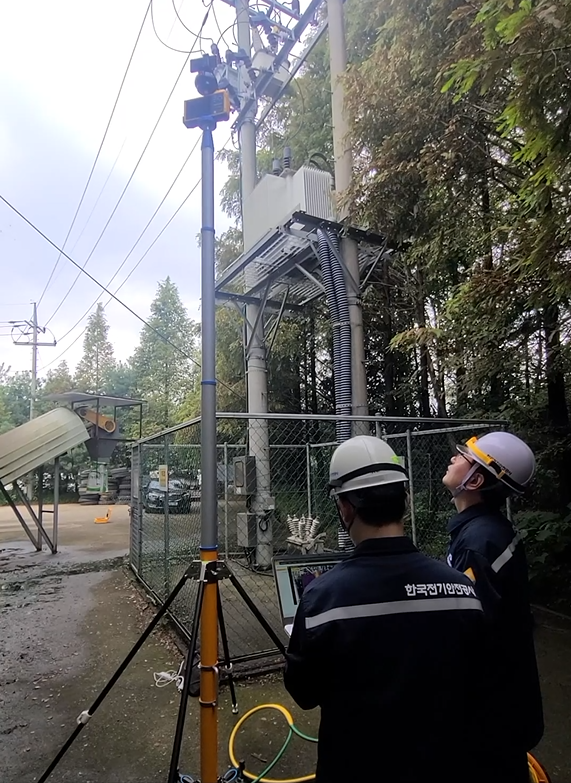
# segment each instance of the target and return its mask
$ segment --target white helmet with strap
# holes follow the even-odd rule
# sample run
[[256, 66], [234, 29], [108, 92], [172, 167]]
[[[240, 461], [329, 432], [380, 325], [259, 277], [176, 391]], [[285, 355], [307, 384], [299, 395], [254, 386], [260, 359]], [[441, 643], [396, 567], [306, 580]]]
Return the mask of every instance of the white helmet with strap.
[[457, 446], [458, 452], [468, 457], [474, 461], [474, 467], [467, 475], [457, 491], [465, 490], [467, 482], [479, 466], [490, 472], [514, 494], [522, 494], [533, 479], [536, 471], [536, 462], [533, 452], [527, 444], [516, 436], [510, 433], [501, 431], [486, 434], [479, 438], [475, 436], [469, 439], [466, 444]]
[[336, 449], [331, 459], [330, 468], [329, 488], [331, 493], [336, 496], [347, 492], [361, 490], [378, 486], [408, 481], [408, 475], [399, 458], [387, 442], [372, 436], [355, 436], [340, 444]]

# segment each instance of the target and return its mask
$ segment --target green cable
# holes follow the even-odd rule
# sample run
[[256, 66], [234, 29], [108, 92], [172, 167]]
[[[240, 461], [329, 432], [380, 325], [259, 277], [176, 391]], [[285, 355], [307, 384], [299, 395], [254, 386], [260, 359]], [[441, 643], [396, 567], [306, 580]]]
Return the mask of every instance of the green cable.
[[302, 732], [293, 724], [291, 724], [291, 729], [296, 735], [305, 740], [314, 743], [318, 743], [318, 739], [307, 735]]
[[288, 735], [282, 747], [274, 759], [270, 763], [262, 772], [262, 773], [251, 782], [253, 783], [259, 783], [265, 775], [269, 773], [282, 757], [286, 750], [294, 734], [293, 725], [289, 727]]
[[317, 743], [318, 739], [309, 736], [300, 731], [293, 723], [289, 727], [288, 735], [282, 747], [274, 759], [270, 763], [251, 783], [259, 783], [273, 768], [277, 764], [284, 754], [294, 734], [307, 741]]

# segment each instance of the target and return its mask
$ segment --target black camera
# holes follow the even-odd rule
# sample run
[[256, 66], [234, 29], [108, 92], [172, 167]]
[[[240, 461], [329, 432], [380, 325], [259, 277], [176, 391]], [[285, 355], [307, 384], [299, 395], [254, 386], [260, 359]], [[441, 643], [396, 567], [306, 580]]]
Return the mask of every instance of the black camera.
[[219, 58], [215, 55], [204, 55], [199, 58], [190, 61], [190, 67], [191, 73], [196, 73], [195, 86], [202, 97], [184, 101], [184, 110], [183, 123], [188, 128], [202, 127], [210, 124], [228, 120], [231, 112], [230, 98], [228, 90], [220, 88], [214, 71], [219, 63]]
[[190, 61], [190, 67], [191, 73], [196, 73], [195, 85], [198, 92], [204, 96], [211, 95], [217, 91], [218, 87], [218, 83], [214, 71], [218, 63], [218, 58], [214, 55], [204, 55], [201, 57]]

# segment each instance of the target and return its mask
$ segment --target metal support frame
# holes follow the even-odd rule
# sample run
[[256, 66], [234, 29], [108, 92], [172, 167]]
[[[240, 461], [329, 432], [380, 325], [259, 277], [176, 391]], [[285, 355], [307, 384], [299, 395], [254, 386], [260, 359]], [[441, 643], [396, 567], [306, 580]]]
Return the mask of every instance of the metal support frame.
[[340, 265], [345, 275], [347, 281], [352, 286], [354, 291], [360, 291], [360, 286], [359, 281], [355, 280], [355, 279], [348, 268], [344, 258], [331, 240], [331, 238], [327, 232], [323, 232], [323, 235], [332, 254], [333, 254]]
[[[299, 14], [292, 9], [284, 5], [276, 0], [265, 0], [266, 4], [290, 17], [295, 20], [299, 20], [301, 18]], [[223, 0], [226, 4], [235, 9], [235, 0]]]
[[265, 291], [261, 301], [257, 304], [254, 324], [249, 323], [251, 333], [245, 349], [247, 355], [250, 351], [254, 340], [258, 335], [258, 330], [262, 319], [263, 319], [265, 307], [270, 289], [271, 282], [269, 280], [266, 285]]
[[170, 472], [169, 467], [169, 440], [170, 436], [166, 436], [164, 443], [164, 463], [167, 467], [167, 483], [164, 496], [164, 573], [164, 590], [166, 596], [170, 591], [170, 570], [168, 565], [170, 554], [170, 525], [169, 502], [169, 478]]
[[[38, 510], [38, 515], [33, 509], [28, 499], [15, 480], [12, 484], [14, 491], [18, 498], [23, 504], [28, 512], [37, 529], [37, 539], [18, 508], [11, 495], [2, 482], [0, 480], [0, 490], [32, 543], [37, 551], [42, 551], [42, 539], [46, 543], [52, 554], [56, 554], [57, 550], [57, 514], [54, 513], [54, 520], [53, 541], [49, 536], [43, 525], [43, 517], [41, 501]], [[58, 489], [58, 502], [59, 500], [59, 487]], [[54, 493], [54, 502], [55, 500], [55, 491]]]
[[[297, 23], [292, 31], [292, 38], [285, 42], [274, 61], [274, 70], [277, 70], [286, 60], [295, 45], [301, 38], [303, 34], [324, 0], [312, 0], [307, 8], [297, 21]], [[244, 121], [251, 113], [256, 103], [256, 98], [249, 98], [241, 108], [237, 118], [231, 129], [236, 130], [240, 128]], [[256, 85], [256, 90], [258, 94], [263, 94], [263, 91], [270, 82], [273, 75], [271, 72], [261, 77], [259, 81]]]
[[272, 325], [271, 334], [266, 336], [266, 342], [270, 341], [266, 348], [266, 362], [269, 362], [269, 360], [282, 319], [285, 308], [289, 288], [284, 295], [283, 303], [282, 307], [280, 311], [276, 316], [274, 324]]
[[414, 472], [412, 466], [412, 437], [410, 429], [406, 429], [407, 458], [407, 466], [409, 483], [409, 508], [410, 512], [412, 541], [416, 546], [417, 542], [416, 519], [415, 511], [414, 488]]
[[[259, 305], [259, 299], [255, 297], [238, 293], [222, 291], [217, 291], [216, 295], [216, 299], [222, 302], [228, 302], [232, 304], [250, 304]], [[269, 298], [266, 301], [266, 310], [273, 310], [279, 312], [284, 304]], [[285, 310], [293, 312], [302, 313], [305, 309], [303, 306], [286, 302]]]
[[277, 102], [281, 99], [306, 60], [320, 40], [323, 34], [327, 29], [327, 20], [324, 20], [317, 32], [313, 36], [301, 55], [297, 57], [294, 65], [290, 69], [288, 77], [284, 82], [277, 95], [263, 110], [256, 122], [256, 128], [259, 129], [262, 127], [271, 111], [275, 108]]
[[[299, 264], [295, 264], [295, 268], [299, 271], [320, 289], [325, 294], [325, 288], [323, 284], [311, 273]], [[317, 258], [317, 250], [313, 243], [311, 243], [312, 249]]]

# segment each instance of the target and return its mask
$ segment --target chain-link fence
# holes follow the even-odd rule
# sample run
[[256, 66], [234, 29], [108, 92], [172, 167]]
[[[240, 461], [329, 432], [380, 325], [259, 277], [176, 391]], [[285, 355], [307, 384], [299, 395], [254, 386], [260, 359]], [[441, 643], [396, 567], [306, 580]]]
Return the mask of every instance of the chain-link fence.
[[[217, 428], [217, 465], [219, 552], [267, 619], [285, 642], [271, 567], [271, 557], [283, 554], [299, 554], [308, 540], [314, 551], [337, 550], [338, 516], [327, 490], [329, 461], [336, 445], [336, 416], [269, 415], [263, 418], [245, 414], [219, 413]], [[199, 557], [201, 476], [200, 471], [200, 419], [196, 419], [136, 443], [133, 452], [131, 565], [140, 580], [162, 601], [176, 584], [191, 561]], [[406, 529], [421, 550], [435, 557], [443, 557], [446, 549], [446, 522], [453, 512], [450, 496], [441, 481], [457, 443], [505, 425], [504, 421], [422, 420], [370, 417], [355, 423], [360, 432], [386, 438], [409, 471], [411, 497]], [[234, 659], [256, 658], [273, 651], [268, 638], [228, 581], [222, 581], [220, 587], [231, 653]], [[191, 581], [175, 600], [171, 614], [184, 631], [190, 631], [197, 583]]]

